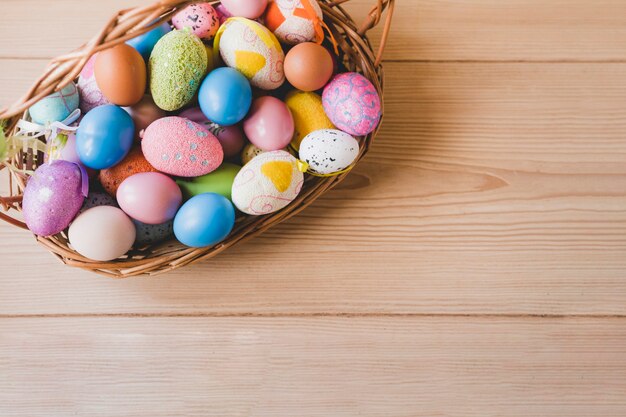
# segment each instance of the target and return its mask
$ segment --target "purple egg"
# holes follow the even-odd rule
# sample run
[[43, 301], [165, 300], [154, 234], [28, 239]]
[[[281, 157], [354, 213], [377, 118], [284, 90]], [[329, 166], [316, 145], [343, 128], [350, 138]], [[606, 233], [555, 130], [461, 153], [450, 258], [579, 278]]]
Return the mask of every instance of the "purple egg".
[[225, 158], [230, 158], [239, 154], [243, 148], [245, 140], [242, 128], [238, 125], [228, 126], [221, 126], [207, 119], [198, 106], [184, 111], [178, 116], [185, 118], [202, 125], [208, 130], [215, 135], [222, 146]]
[[79, 211], [85, 198], [82, 191], [82, 176], [80, 168], [72, 162], [58, 160], [51, 163], [41, 165], [29, 180], [24, 191], [22, 208], [25, 221], [29, 229], [35, 234], [41, 236], [50, 236], [59, 233], [68, 227]]

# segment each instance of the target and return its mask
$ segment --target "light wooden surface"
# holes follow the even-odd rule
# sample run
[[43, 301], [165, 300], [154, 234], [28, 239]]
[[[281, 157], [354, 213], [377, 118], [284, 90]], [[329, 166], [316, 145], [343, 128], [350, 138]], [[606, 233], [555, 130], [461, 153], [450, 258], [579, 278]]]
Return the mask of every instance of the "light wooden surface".
[[[211, 261], [153, 279], [112, 281], [58, 265], [27, 233], [0, 224], [0, 416], [331, 416], [625, 416], [626, 408], [626, 1], [614, 0], [400, 0], [387, 56], [386, 121], [372, 151], [349, 179], [296, 218]], [[94, 32], [114, 10], [150, 0], [55, 0], [3, 0], [0, 33], [0, 104], [16, 99], [52, 56], [69, 51]], [[373, 1], [355, 0], [348, 9], [363, 17]], [[36, 30], [24, 29], [25, 15]]]

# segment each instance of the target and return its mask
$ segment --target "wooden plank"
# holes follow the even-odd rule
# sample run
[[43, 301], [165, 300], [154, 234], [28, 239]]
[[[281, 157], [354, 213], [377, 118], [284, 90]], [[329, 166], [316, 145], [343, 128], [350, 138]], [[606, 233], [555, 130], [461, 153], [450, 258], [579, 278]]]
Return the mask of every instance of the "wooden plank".
[[156, 279], [115, 282], [61, 267], [24, 232], [1, 226], [4, 268], [0, 278], [0, 314], [103, 313], [191, 314], [196, 313], [352, 313], [369, 312], [402, 313], [625, 314], [626, 178], [625, 153], [626, 64], [387, 64], [387, 119], [371, 153], [346, 182], [294, 219], [212, 261]]
[[[598, 0], [591, 2], [587, 0], [484, 0], [462, 1], [436, 0], [398, 0], [393, 30], [386, 57], [393, 60], [505, 60], [509, 61], [546, 60], [554, 61], [569, 60], [626, 60], [626, 5], [620, 0]], [[135, 5], [149, 4], [152, 0], [114, 0], [102, 1], [64, 0], [63, 5], [45, 0], [3, 0], [3, 24], [0, 28], [0, 57], [52, 57], [70, 51], [92, 37], [115, 11]], [[353, 0], [346, 7], [360, 23], [375, 0]], [[380, 28], [371, 33], [376, 44], [380, 35]], [[25, 33], [24, 27], [37, 28], [35, 32]]]
[[467, 417], [504, 416], [513, 417], [587, 416], [622, 417], [626, 412], [626, 363], [622, 355], [626, 347], [626, 324], [623, 319], [523, 319], [402, 317], [364, 318], [120, 318], [26, 319], [0, 320], [0, 415], [15, 417], [64, 417], [70, 415], [93, 417], [295, 416], [460, 416]]

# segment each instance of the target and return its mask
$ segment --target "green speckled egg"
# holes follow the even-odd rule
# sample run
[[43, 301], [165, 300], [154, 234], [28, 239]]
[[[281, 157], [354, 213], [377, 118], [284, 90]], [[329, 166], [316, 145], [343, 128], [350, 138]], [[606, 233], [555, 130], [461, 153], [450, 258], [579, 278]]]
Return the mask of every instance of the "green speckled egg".
[[186, 105], [193, 97], [199, 87], [200, 83], [206, 72], [208, 61], [206, 49], [198, 37], [187, 30], [174, 30], [161, 38], [154, 48], [149, 60], [150, 88], [153, 98], [158, 107], [167, 111], [175, 111]]

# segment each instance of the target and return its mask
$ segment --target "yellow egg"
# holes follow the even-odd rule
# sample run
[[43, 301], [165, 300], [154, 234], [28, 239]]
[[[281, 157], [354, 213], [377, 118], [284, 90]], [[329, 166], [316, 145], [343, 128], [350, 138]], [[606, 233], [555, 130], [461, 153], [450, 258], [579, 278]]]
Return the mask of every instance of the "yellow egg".
[[292, 114], [294, 121], [295, 130], [294, 137], [290, 146], [297, 151], [299, 150], [300, 144], [305, 136], [314, 131], [324, 129], [336, 129], [324, 111], [321, 97], [317, 94], [313, 92], [304, 92], [296, 90], [288, 94], [285, 102]]

